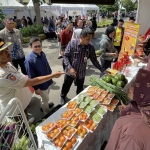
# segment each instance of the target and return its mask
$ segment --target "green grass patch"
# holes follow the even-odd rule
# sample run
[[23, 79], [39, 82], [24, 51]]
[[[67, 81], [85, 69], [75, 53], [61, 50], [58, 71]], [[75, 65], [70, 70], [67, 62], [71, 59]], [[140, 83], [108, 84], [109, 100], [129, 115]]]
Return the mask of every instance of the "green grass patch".
[[98, 26], [105, 26], [103, 25], [107, 26], [111, 24], [112, 24], [113, 20], [112, 19], [108, 20], [109, 19], [106, 19], [102, 20], [102, 21], [97, 23]]

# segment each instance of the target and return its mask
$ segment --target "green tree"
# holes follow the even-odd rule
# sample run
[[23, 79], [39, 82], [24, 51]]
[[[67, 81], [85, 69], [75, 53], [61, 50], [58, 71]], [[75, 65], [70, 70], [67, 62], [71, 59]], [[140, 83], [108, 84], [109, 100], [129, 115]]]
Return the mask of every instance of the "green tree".
[[2, 7], [0, 5], [0, 23], [2, 23], [6, 16], [2, 11]]
[[109, 12], [107, 13], [118, 11], [119, 7], [118, 0], [115, 0], [115, 4], [113, 5], [98, 5], [100, 9], [101, 12], [105, 12], [105, 13]]
[[122, 6], [125, 7], [127, 12], [134, 11], [136, 8], [137, 10], [137, 4], [138, 6], [137, 2], [134, 3], [130, 0], [123, 0], [122, 2]]

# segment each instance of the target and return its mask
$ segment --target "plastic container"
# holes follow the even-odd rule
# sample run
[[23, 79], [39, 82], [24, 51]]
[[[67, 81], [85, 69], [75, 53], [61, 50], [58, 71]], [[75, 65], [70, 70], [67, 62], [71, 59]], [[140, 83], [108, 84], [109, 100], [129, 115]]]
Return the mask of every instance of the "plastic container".
[[84, 109], [83, 111], [88, 114], [89, 114], [93, 111], [94, 111], [95, 108], [91, 107], [93, 106], [87, 105]]
[[[89, 117], [89, 114], [88, 114], [84, 112], [83, 112], [79, 115], [79, 119], [81, 122], [85, 122]], [[84, 120], [82, 117], [84, 114], [86, 117]]]
[[67, 120], [63, 119], [59, 119], [58, 121], [57, 119], [56, 126], [60, 129], [62, 129], [66, 127], [67, 125]]
[[[74, 110], [77, 106], [77, 102], [76, 101], [72, 101], [68, 103], [67, 108], [67, 109]], [[71, 106], [74, 105], [74, 107]], [[71, 107], [73, 108], [70, 108]]]
[[[75, 134], [77, 131], [77, 129], [69, 125], [65, 127], [62, 132], [65, 136], [66, 138], [70, 140]], [[66, 130], [68, 135], [69, 131], [72, 131], [71, 130], [72, 129], [74, 129], [74, 132], [73, 133], [69, 132], [71, 133], [71, 136], [69, 138], [64, 132], [64, 130]], [[69, 130], [67, 130], [68, 127], [71, 129]]]
[[96, 100], [92, 100], [89, 104], [91, 107], [95, 108], [99, 103], [100, 102]]
[[46, 134], [46, 138], [47, 138], [51, 141], [53, 141], [60, 133], [61, 132], [60, 129], [56, 128], [58, 129], [58, 133], [53, 137], [52, 138], [50, 137], [53, 133], [54, 135], [54, 130], [51, 131]]
[[[43, 133], [47, 133], [53, 129], [56, 125], [56, 124], [52, 122], [48, 122], [51, 123], [55, 124], [51, 127], [48, 127], [48, 123], [47, 124], [41, 127], [41, 129]], [[47, 130], [45, 132], [42, 128], [45, 126], [45, 129], [47, 126]]]
[[[103, 117], [100, 115], [95, 111], [93, 111], [90, 116], [91, 119], [97, 124], [100, 122]], [[97, 118], [97, 119], [96, 120], [96, 118]]]
[[[69, 125], [73, 127], [75, 127], [79, 121], [79, 119], [79, 117], [75, 116], [73, 116], [70, 121]], [[75, 117], [77, 117], [78, 118], [77, 121]], [[73, 123], [74, 121], [74, 125]]]
[[[61, 115], [63, 119], [65, 119], [70, 120], [73, 115], [74, 115], [74, 111], [72, 110], [69, 110], [65, 111], [65, 112]], [[62, 115], [64, 114], [66, 114], [66, 118], [65, 115]]]
[[[76, 108], [74, 111], [74, 115], [76, 116], [80, 116], [78, 115], [83, 112], [83, 109], [79, 108]], [[77, 110], [80, 110], [80, 112], [77, 112]]]

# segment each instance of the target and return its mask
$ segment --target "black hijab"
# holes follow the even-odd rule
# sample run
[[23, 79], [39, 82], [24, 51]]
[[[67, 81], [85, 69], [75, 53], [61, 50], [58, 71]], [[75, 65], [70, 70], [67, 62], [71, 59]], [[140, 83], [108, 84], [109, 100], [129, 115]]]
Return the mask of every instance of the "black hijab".
[[105, 32], [105, 33], [111, 41], [113, 39], [109, 37], [109, 34], [115, 31], [115, 28], [112, 26], [108, 26]]

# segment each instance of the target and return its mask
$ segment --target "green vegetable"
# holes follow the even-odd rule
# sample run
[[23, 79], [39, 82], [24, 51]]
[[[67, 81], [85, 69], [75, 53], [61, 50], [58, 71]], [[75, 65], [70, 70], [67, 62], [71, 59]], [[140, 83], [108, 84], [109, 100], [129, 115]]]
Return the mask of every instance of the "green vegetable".
[[115, 94], [116, 98], [121, 101], [125, 104], [128, 104], [130, 100], [129, 99], [127, 95], [123, 90], [123, 89], [114, 85], [108, 83], [101, 79], [97, 78], [93, 76], [91, 76], [90, 79], [90, 85], [96, 86], [100, 86], [99, 87], [104, 89], [108, 91], [113, 94]]
[[112, 81], [111, 76], [107, 75], [105, 79], [105, 80], [107, 83], [111, 83]]
[[125, 80], [125, 76], [122, 74], [118, 74], [118, 76], [119, 80], [124, 81]]
[[122, 81], [118, 81], [116, 85], [116, 86], [121, 87], [123, 88], [125, 85], [126, 84]]
[[112, 78], [112, 84], [115, 85], [117, 84], [117, 79], [116, 78]]

